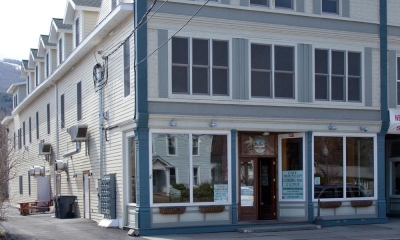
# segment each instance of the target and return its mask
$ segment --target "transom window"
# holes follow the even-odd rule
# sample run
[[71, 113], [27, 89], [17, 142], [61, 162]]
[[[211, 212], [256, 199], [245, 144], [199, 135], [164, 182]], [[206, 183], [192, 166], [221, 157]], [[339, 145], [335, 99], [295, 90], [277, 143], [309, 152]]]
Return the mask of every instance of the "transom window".
[[176, 37], [172, 39], [172, 94], [179, 94], [200, 95], [219, 96], [229, 96], [229, 66], [228, 41], [203, 39], [181, 38]]
[[339, 1], [337, 0], [322, 0], [322, 12], [324, 13], [339, 14]]
[[251, 44], [251, 97], [270, 98], [280, 98], [295, 99], [295, 78], [294, 47], [288, 46], [277, 46], [257, 44]]
[[361, 102], [362, 97], [361, 66], [361, 53], [357, 52], [343, 51], [320, 49], [315, 49], [315, 99], [318, 100], [337, 101], [348, 102]]

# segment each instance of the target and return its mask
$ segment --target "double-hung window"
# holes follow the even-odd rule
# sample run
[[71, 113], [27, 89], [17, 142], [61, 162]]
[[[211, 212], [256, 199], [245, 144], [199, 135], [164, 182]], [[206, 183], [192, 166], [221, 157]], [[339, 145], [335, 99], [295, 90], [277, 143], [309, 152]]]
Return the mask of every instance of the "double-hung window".
[[65, 128], [65, 96], [63, 93], [60, 98], [60, 107], [61, 117], [61, 121], [60, 126], [61, 124], [61, 129]]
[[324, 13], [335, 14], [339, 14], [339, 0], [322, 0], [322, 12]]
[[124, 73], [124, 97], [126, 97], [130, 95], [130, 42], [130, 38], [127, 38], [123, 46], [123, 55]]
[[361, 62], [361, 53], [359, 52], [341, 51], [337, 50], [315, 49], [315, 99], [318, 100], [352, 102], [361, 102], [362, 97]]
[[39, 112], [36, 112], [36, 139], [39, 139]]
[[36, 86], [40, 85], [39, 84], [39, 72], [38, 65], [36, 65], [35, 68], [35, 78]]
[[272, 98], [295, 99], [295, 72], [294, 51], [294, 47], [290, 46], [277, 46], [258, 44], [251, 44], [251, 96], [261, 98]]
[[77, 47], [79, 45], [80, 41], [80, 22], [78, 17], [75, 21], [75, 47]]
[[176, 140], [175, 136], [172, 135], [168, 135], [167, 137], [168, 151], [168, 155], [176, 155]]
[[31, 121], [31, 117], [29, 117], [28, 125], [29, 131], [29, 143], [33, 142], [32, 141], [32, 128]]
[[221, 40], [217, 40], [174, 37], [172, 40], [172, 93], [175, 94], [204, 95], [211, 96], [229, 96], [229, 45], [228, 41]]
[[250, 0], [250, 4], [259, 5], [263, 5], [268, 7], [269, 5], [269, 0]]
[[82, 83], [81, 81], [77, 83], [77, 121], [80, 121], [82, 118]]
[[47, 78], [50, 74], [49, 73], [49, 53], [46, 53], [45, 61], [46, 67], [46, 76]]
[[280, 8], [293, 9], [293, 0], [275, 0], [275, 6], [276, 8]]
[[63, 54], [62, 55], [63, 47], [63, 42], [61, 37], [58, 42], [58, 56], [59, 64], [60, 66], [62, 62], [62, 58]]
[[50, 134], [50, 103], [48, 103], [47, 106], [47, 133]]

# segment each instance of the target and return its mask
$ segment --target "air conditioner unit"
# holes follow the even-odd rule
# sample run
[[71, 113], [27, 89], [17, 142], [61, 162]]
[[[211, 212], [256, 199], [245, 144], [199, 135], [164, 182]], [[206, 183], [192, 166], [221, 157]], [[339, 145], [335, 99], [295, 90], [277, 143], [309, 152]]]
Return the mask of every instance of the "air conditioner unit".
[[55, 170], [59, 173], [64, 172], [62, 171], [67, 171], [67, 162], [65, 162], [61, 160], [56, 160], [55, 165]]
[[32, 167], [31, 167], [29, 171], [31, 176], [37, 177], [38, 176], [43, 176], [45, 175], [45, 171], [44, 167], [38, 166], [34, 166]]
[[75, 125], [67, 129], [67, 131], [71, 136], [71, 141], [74, 142], [88, 141], [89, 139], [88, 125], [86, 124], [77, 124], [79, 125]]
[[39, 155], [51, 155], [52, 151], [52, 148], [50, 143], [41, 143], [43, 142], [39, 143]]

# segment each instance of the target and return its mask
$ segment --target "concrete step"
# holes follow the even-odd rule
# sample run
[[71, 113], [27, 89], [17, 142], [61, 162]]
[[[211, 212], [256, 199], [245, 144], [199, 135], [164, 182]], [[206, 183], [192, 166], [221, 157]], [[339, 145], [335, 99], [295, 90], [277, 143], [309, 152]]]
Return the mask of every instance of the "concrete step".
[[321, 229], [321, 225], [306, 224], [302, 224], [304, 225], [295, 225], [275, 226], [263, 226], [253, 227], [239, 228], [238, 227], [237, 232], [244, 233], [251, 233], [270, 232], [279, 232], [290, 231], [309, 230], [314, 230]]

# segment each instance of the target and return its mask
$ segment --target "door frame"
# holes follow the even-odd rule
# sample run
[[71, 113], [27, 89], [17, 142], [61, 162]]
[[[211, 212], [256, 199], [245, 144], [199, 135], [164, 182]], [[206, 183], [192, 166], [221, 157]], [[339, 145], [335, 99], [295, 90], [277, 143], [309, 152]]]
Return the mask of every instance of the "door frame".
[[[90, 171], [88, 170], [84, 170], [86, 171], [82, 171], [83, 189], [83, 218], [91, 219], [90, 204]], [[87, 205], [86, 207], [85, 198], [85, 175], [87, 175], [87, 179], [88, 195], [88, 207]], [[86, 216], [86, 208], [89, 207], [88, 216]]]
[[[279, 197], [277, 199], [278, 203], [281, 202], [305, 202], [306, 200], [307, 189], [306, 178], [306, 150], [305, 133], [304, 132], [300, 133], [278, 134], [278, 172], [277, 176], [278, 180], [278, 195]], [[301, 199], [286, 199], [282, 198], [282, 139], [292, 139], [295, 138], [301, 138], [303, 143], [302, 145], [303, 151], [302, 149], [303, 165], [303, 198]]]

